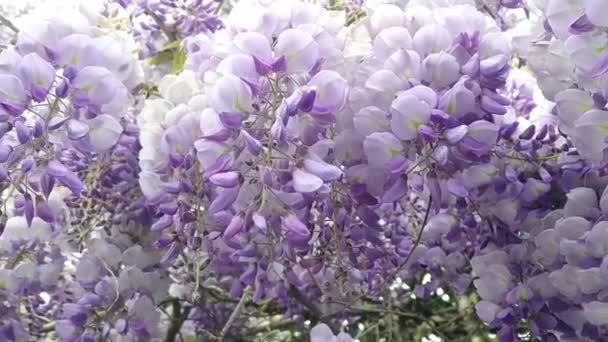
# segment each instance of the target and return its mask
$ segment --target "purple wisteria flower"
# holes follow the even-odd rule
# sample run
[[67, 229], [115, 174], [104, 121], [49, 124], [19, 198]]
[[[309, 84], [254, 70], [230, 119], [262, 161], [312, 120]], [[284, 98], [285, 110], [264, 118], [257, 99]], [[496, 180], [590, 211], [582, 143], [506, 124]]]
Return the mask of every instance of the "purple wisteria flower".
[[223, 1], [210, 0], [122, 0], [114, 1], [124, 8], [130, 14], [130, 20], [135, 38], [141, 46], [143, 57], [150, 57], [162, 51], [163, 46], [177, 40], [216, 31], [224, 25], [219, 15]]
[[[376, 340], [495, 339], [502, 341], [601, 341], [608, 333], [608, 125], [606, 6], [603, 1], [401, 1], [387, 0], [310, 2], [297, 0], [181, 1], [176, 0], [67, 2], [56, 15], [41, 9], [18, 24], [15, 42], [0, 52], [0, 341], [56, 340], [65, 341], [289, 340], [332, 341]], [[528, 16], [535, 33], [526, 38], [511, 30], [512, 19]]]

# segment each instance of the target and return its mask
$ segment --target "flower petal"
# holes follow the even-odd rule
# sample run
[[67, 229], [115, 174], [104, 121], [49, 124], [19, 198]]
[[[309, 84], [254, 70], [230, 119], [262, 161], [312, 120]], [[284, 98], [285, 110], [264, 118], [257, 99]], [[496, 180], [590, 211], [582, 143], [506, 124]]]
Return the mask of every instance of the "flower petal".
[[293, 180], [293, 184], [295, 191], [303, 193], [308, 193], [313, 192], [319, 189], [323, 184], [323, 180], [319, 177], [302, 169], [297, 169], [292, 172]]

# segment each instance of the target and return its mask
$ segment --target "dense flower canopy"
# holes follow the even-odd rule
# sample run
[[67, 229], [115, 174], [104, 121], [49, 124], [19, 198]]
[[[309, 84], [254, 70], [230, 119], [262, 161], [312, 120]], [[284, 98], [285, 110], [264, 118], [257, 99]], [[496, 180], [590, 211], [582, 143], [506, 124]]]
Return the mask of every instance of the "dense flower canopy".
[[88, 0], [46, 1], [17, 18], [1, 15], [0, 51], [0, 341], [370, 341], [604, 341], [608, 334], [608, 11], [605, 0], [318, 0]]

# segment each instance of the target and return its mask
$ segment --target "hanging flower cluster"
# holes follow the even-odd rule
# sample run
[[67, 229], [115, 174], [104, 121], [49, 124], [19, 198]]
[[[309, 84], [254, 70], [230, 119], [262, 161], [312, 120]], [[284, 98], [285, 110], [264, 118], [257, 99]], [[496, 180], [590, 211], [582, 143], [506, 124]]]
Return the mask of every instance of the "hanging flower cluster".
[[222, 7], [222, 2], [215, 0], [113, 0], [125, 8], [130, 17], [127, 24], [133, 28], [133, 35], [140, 45], [143, 56], [149, 57], [161, 52], [166, 45], [174, 42], [178, 39], [182, 39], [200, 33], [213, 32], [222, 27], [222, 20], [217, 16]]
[[168, 280], [166, 272], [159, 268], [161, 256], [153, 245], [154, 239], [148, 229], [149, 219], [137, 181], [138, 131], [133, 110], [135, 103], [134, 91], [142, 81], [141, 68], [134, 57], [135, 44], [128, 32], [114, 31], [112, 11], [97, 14], [97, 8], [84, 6], [65, 8], [69, 15], [34, 17], [32, 26], [22, 27], [17, 36], [17, 44], [0, 53], [2, 86], [0, 105], [0, 193], [2, 235], [0, 239], [2, 261], [2, 340], [23, 340], [44, 336], [52, 331], [62, 340], [94, 340], [101, 336], [117, 335], [132, 336], [152, 336], [157, 332], [160, 313], [154, 306], [167, 296]]
[[[198, 49], [208, 58], [198, 58], [191, 64], [203, 77], [187, 70], [176, 76], [167, 76], [160, 81], [159, 88], [162, 98], [147, 101], [139, 118], [142, 146], [140, 154], [140, 184], [149, 204], [158, 208], [158, 218], [150, 229], [163, 232], [162, 239], [175, 257], [181, 250], [204, 263], [217, 274], [217, 281], [227, 286], [233, 296], [240, 297], [244, 289], [252, 288], [254, 301], [278, 298], [288, 304], [291, 300], [286, 293], [309, 276], [306, 270], [316, 263], [314, 257], [316, 243], [330, 244], [330, 232], [314, 231], [315, 222], [326, 221], [325, 215], [334, 211], [331, 207], [333, 183], [340, 185], [343, 171], [333, 164], [333, 141], [329, 138], [338, 113], [346, 102], [347, 88], [346, 79], [328, 67], [340, 61], [342, 21], [317, 6], [292, 2], [281, 8], [259, 6], [256, 10], [274, 22], [272, 27], [254, 26], [248, 29], [234, 26], [219, 32], [215, 42]], [[310, 266], [302, 266], [298, 261], [306, 258]], [[290, 14], [288, 20], [281, 19], [284, 12]]]
[[[432, 334], [445, 340], [497, 338], [501, 341], [600, 341], [608, 332], [608, 212], [606, 78], [608, 60], [604, 1], [470, 1], [466, 0], [352, 1], [245, 0], [239, 1], [101, 1], [66, 3], [58, 15], [37, 10], [17, 29], [15, 43], [0, 51], [0, 341], [23, 341], [48, 338], [69, 341], [285, 340], [348, 341], [373, 338], [420, 340]], [[521, 11], [534, 31], [527, 35], [512, 34], [509, 11]]]

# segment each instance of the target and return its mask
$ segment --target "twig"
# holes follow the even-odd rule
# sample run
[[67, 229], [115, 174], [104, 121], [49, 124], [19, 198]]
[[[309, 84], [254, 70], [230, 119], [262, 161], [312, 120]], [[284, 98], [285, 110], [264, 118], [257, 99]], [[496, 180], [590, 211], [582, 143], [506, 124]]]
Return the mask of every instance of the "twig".
[[0, 13], [0, 24], [1, 24], [7, 27], [15, 33], [18, 33], [19, 31], [19, 30], [12, 22], [2, 15]]
[[264, 325], [250, 329], [241, 334], [241, 336], [245, 337], [250, 336], [254, 336], [262, 332], [276, 330], [281, 330], [284, 328], [286, 328], [296, 324], [296, 322], [292, 320], [282, 320], [278, 322], [272, 322], [268, 325]]
[[238, 300], [236, 300], [230, 297], [226, 294], [220, 289], [215, 287], [209, 286], [199, 285], [199, 290], [203, 291], [214, 299], [222, 302], [231, 303], [238, 303]]
[[243, 308], [244, 308], [247, 301], [250, 293], [249, 287], [244, 290], [240, 300], [231, 314], [228, 320], [222, 330], [219, 337], [219, 341], [223, 341], [228, 333], [229, 329], [240, 315]]
[[[347, 310], [350, 314], [354, 315], [373, 314], [384, 314], [391, 313], [399, 316], [413, 319], [421, 321], [425, 321], [429, 318], [422, 317], [413, 313], [404, 312], [399, 310], [393, 310], [391, 311], [386, 309], [378, 308], [353, 308]], [[324, 316], [324, 318], [328, 318], [342, 314], [345, 311], [337, 311]]]
[[50, 322], [43, 325], [41, 331], [43, 333], [49, 333], [55, 330], [55, 322]]
[[195, 284], [194, 289], [192, 293], [192, 298], [193, 302], [195, 301], [196, 297], [197, 295], [198, 297], [198, 293], [200, 286], [200, 276], [201, 266], [199, 262], [197, 261], [195, 264], [196, 269], [195, 272]]
[[201, 328], [199, 328], [198, 330], [197, 328], [197, 333], [199, 333], [206, 336], [210, 341], [215, 341], [219, 339], [219, 337], [218, 337], [209, 331]]
[[428, 203], [423, 222], [422, 223], [420, 231], [417, 236], [414, 245], [403, 262], [401, 262], [397, 268], [385, 281], [382, 287], [382, 292], [388, 284], [390, 284], [402, 269], [406, 266], [413, 255], [416, 249], [419, 245], [427, 223], [432, 205], [432, 196], [429, 196], [429, 200]]
[[7, 270], [8, 269], [13, 269], [19, 262], [23, 260], [23, 259], [27, 254], [27, 250], [25, 249], [21, 249], [17, 254], [13, 260], [5, 266]]
[[[417, 321], [421, 323], [426, 323], [436, 335], [440, 336], [445, 342], [449, 340], [443, 332], [439, 328], [444, 325], [439, 325], [429, 317], [425, 317], [414, 313], [405, 312], [400, 310], [389, 310], [382, 308], [375, 308], [371, 307], [369, 308], [353, 308], [347, 310], [349, 314], [354, 315], [377, 314], [383, 316], [389, 314], [393, 314], [397, 316], [411, 319]], [[341, 310], [327, 315], [323, 318], [327, 318], [340, 315], [345, 311]], [[454, 320], [462, 319], [462, 316], [456, 316]], [[347, 305], [347, 303], [339, 303], [342, 304]]]
[[223, 6], [226, 1], [224, 0], [220, 0], [216, 8], [215, 9], [214, 14], [218, 15], [221, 10]]
[[181, 328], [183, 324], [187, 319], [190, 312], [191, 308], [190, 306], [185, 307], [182, 312], [180, 301], [175, 299], [173, 302], [172, 314], [173, 316], [164, 341], [167, 342], [174, 342], [177, 336], [180, 332]]
[[375, 329], [380, 325], [380, 321], [378, 321], [375, 323], [370, 325], [364, 330], [360, 332], [356, 335], [356, 339], [358, 340], [369, 333], [370, 332]]
[[288, 294], [301, 304], [307, 308], [315, 318], [319, 319], [323, 318], [322, 317], [321, 311], [300, 292], [299, 289], [294, 286], [290, 286], [289, 291], [288, 289]]
[[497, 17], [495, 13], [486, 2], [485, 0], [481, 0], [481, 3], [483, 8], [488, 14], [489, 15], [495, 20], [497, 19]]
[[288, 290], [288, 294], [298, 302], [309, 310], [311, 314], [315, 319], [328, 325], [332, 330], [337, 331], [336, 327], [333, 324], [329, 318], [324, 316], [319, 308], [301, 293], [299, 289], [294, 286], [290, 286]]
[[[386, 286], [390, 284], [402, 269], [404, 267], [405, 267], [413, 255], [415, 250], [421, 242], [421, 238], [428, 220], [430, 212], [432, 205], [432, 196], [429, 196], [429, 200], [424, 219], [422, 225], [422, 227], [410, 252], [406, 258], [388, 278], [380, 285], [381, 293], [386, 290]], [[341, 303], [349, 308], [366, 295], [361, 295], [352, 300], [352, 304]]]

